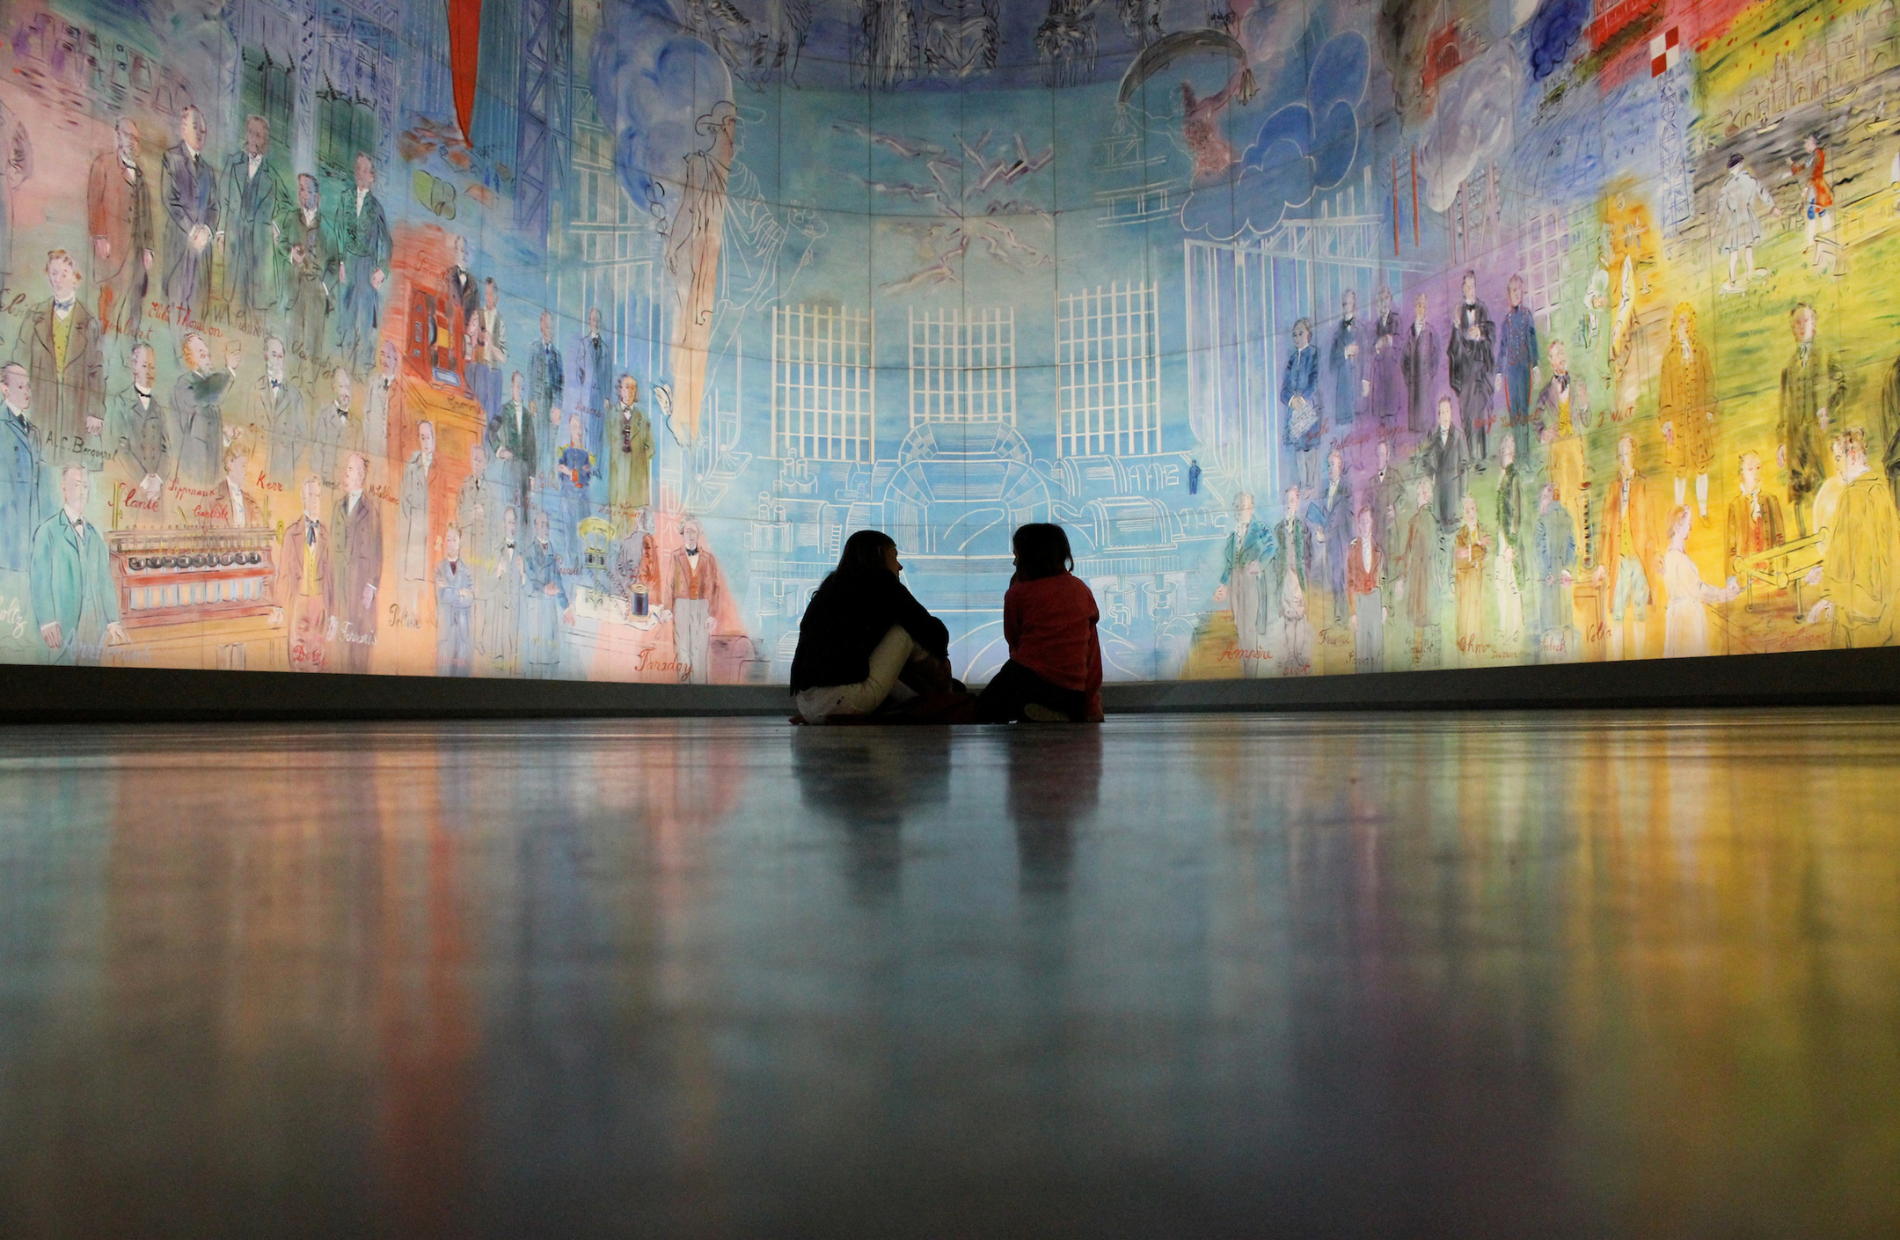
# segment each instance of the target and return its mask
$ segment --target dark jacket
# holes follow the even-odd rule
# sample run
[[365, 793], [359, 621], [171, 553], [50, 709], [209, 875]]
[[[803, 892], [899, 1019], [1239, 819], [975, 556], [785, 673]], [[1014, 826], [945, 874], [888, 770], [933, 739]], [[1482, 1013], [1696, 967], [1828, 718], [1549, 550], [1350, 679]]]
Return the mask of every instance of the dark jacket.
[[896, 575], [880, 568], [847, 573], [835, 572], [825, 579], [810, 601], [800, 625], [800, 636], [790, 676], [792, 694], [811, 688], [859, 683], [868, 677], [870, 656], [892, 625], [902, 625], [919, 645], [936, 657], [947, 658], [948, 628], [921, 606]]

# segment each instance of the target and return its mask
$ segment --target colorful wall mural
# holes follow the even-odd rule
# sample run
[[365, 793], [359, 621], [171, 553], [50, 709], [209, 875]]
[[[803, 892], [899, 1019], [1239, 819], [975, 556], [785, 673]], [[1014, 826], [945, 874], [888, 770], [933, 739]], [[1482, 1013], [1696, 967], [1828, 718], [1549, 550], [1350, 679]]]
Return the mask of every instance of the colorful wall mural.
[[1890, 642], [1899, 572], [1900, 340], [1900, 25], [1893, 0], [1376, 0], [1325, 4], [1059, 0], [15, 0], [0, 9], [0, 530], [0, 659], [18, 662], [706, 682], [782, 682], [805, 603], [853, 530], [880, 527], [899, 540], [912, 590], [951, 625], [958, 674], [979, 682], [998, 666], [1011, 528], [1028, 520], [1063, 523], [1100, 605], [1110, 679], [1273, 676], [1851, 647]]

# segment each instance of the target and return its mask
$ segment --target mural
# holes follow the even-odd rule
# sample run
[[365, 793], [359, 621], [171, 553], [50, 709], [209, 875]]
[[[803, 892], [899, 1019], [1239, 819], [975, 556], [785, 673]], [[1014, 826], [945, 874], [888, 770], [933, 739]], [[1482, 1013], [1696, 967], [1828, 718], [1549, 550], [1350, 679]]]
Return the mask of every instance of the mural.
[[0, 10], [0, 326], [0, 660], [646, 681], [782, 682], [805, 603], [853, 530], [876, 526], [898, 538], [912, 589], [951, 625], [958, 671], [980, 682], [999, 665], [1010, 530], [1025, 520], [1062, 522], [1100, 604], [1110, 678], [1253, 677], [1867, 646], [1892, 641], [1899, 568], [1900, 346], [1891, 271], [1900, 256], [1900, 25], [1893, 0], [1344, 0], [1320, 5], [1080, 0], [15, 0]]

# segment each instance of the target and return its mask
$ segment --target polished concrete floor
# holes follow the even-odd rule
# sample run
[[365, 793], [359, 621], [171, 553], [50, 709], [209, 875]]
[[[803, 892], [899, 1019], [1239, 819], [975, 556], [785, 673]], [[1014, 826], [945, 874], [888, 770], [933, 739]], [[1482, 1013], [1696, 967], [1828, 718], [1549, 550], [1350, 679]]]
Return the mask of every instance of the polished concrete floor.
[[18, 730], [0, 733], [0, 1237], [304, 1236], [1865, 1237], [1900, 1235], [1900, 711], [1716, 714], [1120, 718], [1102, 728], [792, 729], [771, 721]]

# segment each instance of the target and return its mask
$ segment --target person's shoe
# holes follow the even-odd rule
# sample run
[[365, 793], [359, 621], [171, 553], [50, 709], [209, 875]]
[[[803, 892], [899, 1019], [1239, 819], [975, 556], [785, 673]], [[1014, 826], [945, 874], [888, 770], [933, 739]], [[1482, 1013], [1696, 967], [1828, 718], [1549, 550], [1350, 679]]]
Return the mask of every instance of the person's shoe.
[[1023, 711], [1024, 717], [1032, 721], [1048, 723], [1067, 723], [1074, 722], [1072, 718], [1063, 712], [1035, 703], [1031, 703], [1024, 706]]

